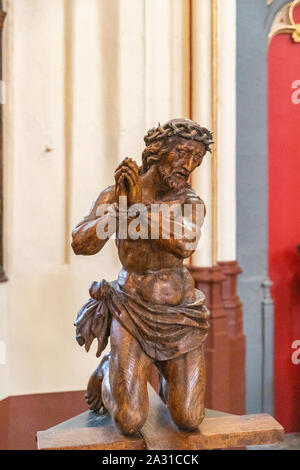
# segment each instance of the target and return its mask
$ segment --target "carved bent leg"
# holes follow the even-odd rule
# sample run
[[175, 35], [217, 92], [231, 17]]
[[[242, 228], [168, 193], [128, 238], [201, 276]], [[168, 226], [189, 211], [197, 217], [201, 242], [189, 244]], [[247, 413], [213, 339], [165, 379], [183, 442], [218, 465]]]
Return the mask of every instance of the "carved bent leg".
[[110, 356], [110, 352], [104, 356], [99, 365], [90, 377], [87, 388], [87, 392], [85, 396], [87, 402], [90, 409], [95, 412], [99, 412], [102, 407], [105, 410], [102, 399], [102, 383], [105, 373], [108, 368]]
[[147, 387], [147, 383], [150, 373], [152, 361], [142, 350], [138, 342], [121, 326], [117, 320], [112, 320], [110, 336], [111, 340], [111, 355], [109, 363], [109, 373], [105, 373], [102, 385], [102, 396], [105, 407], [107, 408], [121, 432], [128, 435], [133, 434], [142, 427], [147, 417], [149, 408]]
[[171, 360], [158, 362], [156, 365], [161, 373], [165, 380], [163, 387], [166, 402], [173, 420], [180, 429], [187, 431], [193, 431], [198, 427], [204, 418], [205, 408], [204, 403], [206, 379], [204, 351], [202, 347]]

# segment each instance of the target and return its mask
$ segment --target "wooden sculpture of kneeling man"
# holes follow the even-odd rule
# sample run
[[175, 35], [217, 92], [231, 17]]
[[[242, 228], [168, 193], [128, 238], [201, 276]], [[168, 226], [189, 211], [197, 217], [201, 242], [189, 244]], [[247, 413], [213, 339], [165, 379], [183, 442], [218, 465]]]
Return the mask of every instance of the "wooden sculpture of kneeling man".
[[90, 409], [96, 412], [108, 410], [120, 430], [127, 435], [133, 434], [143, 426], [148, 414], [148, 402], [147, 385], [153, 363], [162, 375], [162, 393], [173, 420], [180, 429], [191, 432], [198, 427], [204, 417], [205, 367], [203, 345], [207, 335], [209, 313], [204, 304], [204, 295], [195, 288], [193, 279], [182, 262], [195, 252], [205, 214], [205, 204], [195, 193], [188, 182], [190, 174], [200, 165], [204, 156], [213, 142], [211, 132], [192, 121], [185, 119], [174, 119], [147, 132], [141, 168], [131, 158], [126, 158], [115, 171], [115, 185], [103, 190], [95, 202], [89, 214], [74, 228], [72, 247], [76, 254], [93, 255], [99, 252], [115, 232], [117, 249], [122, 268], [116, 281], [108, 283], [104, 280], [92, 283], [88, 302], [79, 310], [76, 322], [76, 340], [88, 350], [94, 339], [98, 340], [97, 357], [101, 355], [110, 337], [111, 351], [102, 360], [89, 381], [86, 396]]

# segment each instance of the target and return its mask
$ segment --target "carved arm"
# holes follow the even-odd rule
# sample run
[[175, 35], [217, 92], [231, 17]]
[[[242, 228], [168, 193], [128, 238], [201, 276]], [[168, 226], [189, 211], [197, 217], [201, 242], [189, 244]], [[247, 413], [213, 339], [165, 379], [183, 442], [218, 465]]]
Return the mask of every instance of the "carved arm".
[[104, 231], [103, 229], [109, 224], [110, 218], [115, 216], [110, 211], [103, 215], [102, 205], [111, 205], [115, 203], [115, 186], [110, 186], [102, 192], [94, 203], [88, 215], [82, 219], [72, 232], [72, 249], [76, 255], [92, 255], [98, 253], [103, 248], [107, 241], [113, 233], [109, 233], [106, 238], [99, 238], [99, 230]]

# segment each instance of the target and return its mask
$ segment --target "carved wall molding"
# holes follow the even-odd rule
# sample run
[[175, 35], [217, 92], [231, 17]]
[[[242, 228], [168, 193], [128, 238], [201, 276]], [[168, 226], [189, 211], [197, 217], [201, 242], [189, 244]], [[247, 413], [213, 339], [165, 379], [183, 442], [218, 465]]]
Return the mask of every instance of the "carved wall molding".
[[219, 101], [218, 96], [219, 66], [219, 36], [218, 17], [219, 11], [218, 4], [218, 0], [212, 0], [211, 5], [211, 29], [212, 39], [211, 52], [212, 56], [211, 61], [211, 69], [212, 91], [211, 95], [212, 101], [212, 129], [215, 143], [212, 147], [211, 185], [212, 199], [211, 207], [212, 211], [212, 231], [211, 235], [212, 239], [211, 244], [212, 252], [211, 257], [212, 261], [212, 265], [216, 265], [218, 258], [218, 142], [217, 144], [218, 136], [218, 121]]
[[297, 23], [294, 17], [294, 11], [297, 6], [300, 5], [300, 0], [295, 0], [287, 5], [283, 7], [283, 10], [287, 10], [287, 24], [280, 24], [282, 26], [276, 27], [278, 23], [274, 22], [275, 28], [269, 32], [269, 39], [270, 40], [276, 35], [284, 33], [289, 34], [293, 37], [292, 38], [295, 43], [300, 43], [300, 23]]
[[[236, 225], [235, 171], [236, 163], [236, 133], [235, 124], [236, 93], [236, 0], [223, 1], [193, 0], [193, 98], [193, 119], [212, 129], [214, 133], [214, 139], [213, 154], [203, 161], [203, 167], [193, 175], [193, 186], [199, 193], [207, 206], [207, 212], [201, 245], [201, 249], [197, 250], [193, 256], [192, 264], [198, 266], [211, 266], [216, 264], [218, 260], [229, 260], [236, 259], [235, 229]], [[209, 71], [204, 75], [203, 70]], [[226, 201], [224, 205], [224, 196]]]
[[[2, 112], [2, 108], [0, 103], [0, 282], [4, 282], [8, 280], [4, 270], [3, 265], [3, 129]], [[6, 16], [6, 12], [2, 10], [2, 1], [0, 1], [0, 82], [2, 79], [2, 32], [4, 21]]]

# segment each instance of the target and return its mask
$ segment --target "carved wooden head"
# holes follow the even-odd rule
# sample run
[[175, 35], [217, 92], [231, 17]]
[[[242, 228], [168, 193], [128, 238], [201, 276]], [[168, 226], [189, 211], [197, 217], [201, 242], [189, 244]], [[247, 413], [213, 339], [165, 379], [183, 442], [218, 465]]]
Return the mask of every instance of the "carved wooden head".
[[150, 129], [144, 138], [146, 146], [142, 156], [143, 164], [141, 171], [143, 173], [147, 172], [151, 166], [155, 164], [164, 182], [169, 186], [175, 189], [179, 189], [187, 184], [190, 174], [195, 168], [201, 164], [203, 158], [207, 151], [211, 152], [212, 138], [212, 133], [195, 122], [187, 119], [174, 119], [161, 126], [160, 123], [157, 128]]

